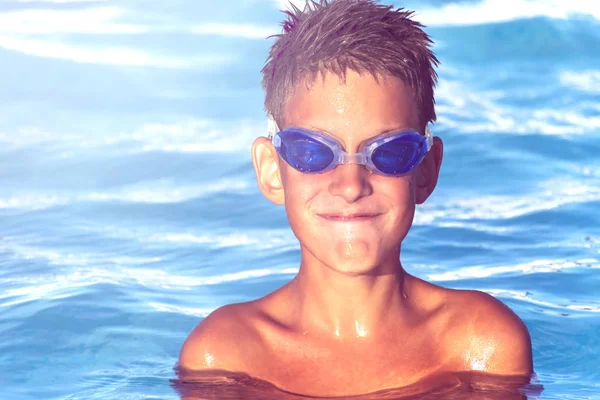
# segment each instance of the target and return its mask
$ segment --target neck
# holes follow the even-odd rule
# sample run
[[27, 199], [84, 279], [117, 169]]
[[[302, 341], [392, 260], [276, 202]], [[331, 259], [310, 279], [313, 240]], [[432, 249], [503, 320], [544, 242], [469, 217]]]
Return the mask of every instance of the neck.
[[405, 278], [407, 274], [403, 269], [399, 260], [399, 253], [365, 273], [346, 273], [326, 266], [303, 251], [302, 261], [298, 275], [291, 283], [294, 313], [297, 325], [302, 332], [328, 336], [336, 340], [348, 341], [375, 338], [387, 332], [407, 315], [408, 308], [407, 295], [405, 291]]

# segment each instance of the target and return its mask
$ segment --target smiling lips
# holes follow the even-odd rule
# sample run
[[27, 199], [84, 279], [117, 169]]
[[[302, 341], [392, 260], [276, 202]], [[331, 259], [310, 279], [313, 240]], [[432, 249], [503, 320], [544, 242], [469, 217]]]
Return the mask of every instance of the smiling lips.
[[324, 213], [322, 214], [317, 214], [318, 216], [331, 221], [364, 221], [372, 219], [382, 214], [379, 213], [348, 213], [350, 214], [342, 213]]

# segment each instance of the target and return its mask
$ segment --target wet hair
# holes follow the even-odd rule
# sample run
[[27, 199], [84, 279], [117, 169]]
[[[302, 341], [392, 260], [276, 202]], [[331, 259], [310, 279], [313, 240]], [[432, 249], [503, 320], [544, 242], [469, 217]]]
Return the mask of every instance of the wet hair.
[[291, 10], [282, 11], [288, 16], [282, 23], [283, 30], [281, 34], [269, 36], [276, 38], [262, 71], [262, 86], [265, 91], [265, 111], [273, 117], [279, 126], [283, 127], [285, 106], [296, 85], [302, 82], [311, 87], [319, 73], [324, 77], [327, 71], [333, 73], [345, 82], [347, 68], [360, 74], [369, 73], [379, 83], [378, 77], [392, 76], [400, 78], [411, 90], [416, 100], [421, 126], [436, 120], [434, 93], [437, 77], [434, 67], [438, 66], [439, 62], [431, 50], [432, 41], [422, 29], [423, 25], [411, 19], [413, 12], [399, 8], [394, 10], [392, 6], [378, 5], [375, 0], [307, 0], [303, 11], [290, 2]]

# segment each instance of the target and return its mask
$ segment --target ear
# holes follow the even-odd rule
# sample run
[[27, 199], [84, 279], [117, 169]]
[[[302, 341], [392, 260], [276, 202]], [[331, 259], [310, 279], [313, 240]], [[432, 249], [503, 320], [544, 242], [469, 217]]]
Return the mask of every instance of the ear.
[[284, 204], [284, 194], [279, 165], [279, 156], [276, 149], [273, 145], [270, 140], [265, 137], [259, 137], [253, 142], [252, 149], [252, 158], [258, 185], [260, 190], [266, 198], [275, 204], [280, 205]]
[[415, 200], [416, 204], [423, 204], [431, 194], [435, 188], [437, 183], [443, 156], [443, 141], [438, 137], [433, 137], [433, 145], [421, 163], [417, 168], [415, 176], [416, 178]]

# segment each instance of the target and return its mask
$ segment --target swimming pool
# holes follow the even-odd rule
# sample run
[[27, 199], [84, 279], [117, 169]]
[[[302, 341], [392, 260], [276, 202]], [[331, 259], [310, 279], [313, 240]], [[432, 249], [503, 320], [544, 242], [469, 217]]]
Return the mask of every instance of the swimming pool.
[[[0, 217], [0, 399], [178, 399], [173, 368], [183, 341], [200, 319], [222, 304], [256, 299], [293, 278], [299, 259], [298, 245], [287, 225], [284, 210], [268, 203], [256, 188], [248, 149], [254, 137], [265, 133], [259, 72], [271, 42], [262, 38], [277, 31], [279, 3], [271, 0], [242, 0], [229, 4], [174, 1], [163, 4], [122, 1], [21, 2], [17, 0], [0, 3]], [[600, 399], [600, 78], [600, 52], [600, 9], [574, 2], [547, 2], [528, 9], [525, 0], [514, 0], [501, 9], [491, 0], [480, 2], [433, 1], [393, 3], [417, 9], [434, 40], [441, 63], [439, 88], [436, 93], [438, 120], [433, 129], [446, 143], [440, 183], [430, 200], [418, 209], [413, 227], [403, 247], [403, 264], [408, 272], [446, 287], [486, 290], [510, 306], [526, 322], [533, 340], [534, 364], [544, 399]]]

